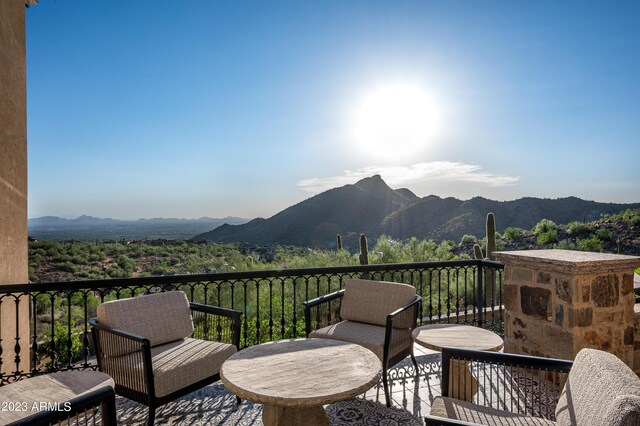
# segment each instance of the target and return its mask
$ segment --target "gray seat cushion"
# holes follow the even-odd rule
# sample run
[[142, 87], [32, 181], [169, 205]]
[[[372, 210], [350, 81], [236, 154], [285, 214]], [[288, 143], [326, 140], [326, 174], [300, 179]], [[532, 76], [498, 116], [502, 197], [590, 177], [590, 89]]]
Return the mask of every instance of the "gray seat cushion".
[[[342, 302], [340, 315], [342, 319], [364, 323], [373, 324], [385, 327], [387, 315], [406, 305], [415, 300], [416, 294], [415, 288], [409, 285], [390, 282], [355, 279], [349, 279], [345, 285], [345, 290]], [[405, 325], [411, 327], [410, 323]], [[396, 326], [405, 326], [404, 324]]]
[[[189, 302], [184, 292], [174, 291], [111, 301], [98, 305], [97, 310], [97, 319], [99, 323], [108, 327], [123, 330], [149, 339], [151, 346], [155, 346], [192, 336], [194, 329]], [[124, 354], [128, 351], [123, 347], [117, 348], [107, 344], [103, 349], [107, 355], [115, 356]]]
[[40, 404], [47, 403], [57, 403], [64, 408], [64, 403], [93, 391], [108, 387], [114, 388], [114, 380], [106, 374], [93, 371], [86, 370], [82, 371], [67, 371], [37, 376], [6, 385], [0, 386], [0, 401], [19, 403], [20, 410], [12, 410], [0, 412], [0, 424], [5, 424], [25, 421], [28, 417], [38, 414]]
[[434, 400], [431, 406], [430, 415], [484, 425], [491, 426], [555, 426], [557, 423], [542, 418], [520, 415], [515, 413], [477, 405], [471, 402], [461, 401], [456, 399], [437, 396]]
[[556, 418], [559, 425], [621, 426], [640, 425], [640, 380], [630, 368], [614, 355], [599, 350], [589, 349], [583, 349], [577, 355], [556, 408]]
[[[195, 339], [187, 338], [151, 348], [152, 364], [154, 379], [155, 393], [157, 397], [162, 397], [219, 373], [222, 363], [237, 351], [234, 345]], [[109, 360], [116, 365], [114, 377], [117, 383], [127, 383], [127, 378], [134, 377], [139, 377], [143, 370], [142, 358], [137, 354], [127, 354]]]
[[[342, 321], [342, 322], [313, 331], [309, 335], [310, 338], [326, 338], [358, 344], [374, 352], [382, 362], [385, 336], [385, 327], [377, 325], [368, 324], [352, 321]], [[410, 348], [412, 344], [411, 333], [411, 329], [394, 329], [390, 344], [390, 358], [404, 350]]]

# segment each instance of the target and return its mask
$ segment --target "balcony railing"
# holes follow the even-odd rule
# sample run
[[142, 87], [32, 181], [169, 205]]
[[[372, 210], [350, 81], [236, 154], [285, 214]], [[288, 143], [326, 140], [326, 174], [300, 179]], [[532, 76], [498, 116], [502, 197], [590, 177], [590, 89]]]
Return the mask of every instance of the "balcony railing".
[[[305, 337], [304, 301], [341, 289], [349, 277], [402, 282], [412, 285], [423, 299], [419, 312], [419, 323], [444, 322], [464, 323], [489, 328], [502, 335], [503, 325], [503, 264], [484, 260], [409, 263], [242, 272], [82, 281], [6, 285], [0, 286], [0, 333], [0, 386], [27, 376], [60, 370], [96, 368], [87, 319], [95, 316], [98, 303], [157, 291], [183, 290], [191, 301], [242, 310], [241, 347], [286, 338]], [[28, 338], [25, 329], [24, 310], [28, 310], [29, 323]], [[11, 348], [11, 356], [6, 355]]]

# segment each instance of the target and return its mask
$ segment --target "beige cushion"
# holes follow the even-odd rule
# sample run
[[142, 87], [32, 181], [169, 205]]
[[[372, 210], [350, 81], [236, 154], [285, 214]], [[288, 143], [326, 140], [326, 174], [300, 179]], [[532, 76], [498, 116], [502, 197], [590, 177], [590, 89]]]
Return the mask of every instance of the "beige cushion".
[[557, 423], [541, 418], [521, 415], [510, 412], [482, 406], [469, 402], [438, 396], [434, 400], [431, 406], [430, 415], [490, 426], [553, 426]]
[[114, 387], [113, 379], [106, 374], [98, 372], [86, 371], [68, 371], [38, 376], [6, 385], [0, 386], [0, 401], [20, 403], [20, 408], [26, 407], [26, 411], [18, 410], [3, 410], [0, 414], [0, 424], [6, 424], [24, 420], [31, 416], [40, 413], [36, 408], [42, 403], [59, 403], [63, 407], [63, 403], [90, 392], [106, 387]]
[[[219, 373], [222, 363], [237, 351], [234, 345], [195, 339], [188, 338], [151, 348], [152, 364], [154, 379], [155, 393], [157, 397], [162, 397]], [[141, 358], [136, 354], [127, 354], [110, 360], [114, 367], [113, 375], [116, 382], [126, 384], [128, 377], [136, 376], [144, 370]]]
[[[375, 325], [349, 321], [342, 321], [342, 322], [314, 331], [309, 334], [309, 338], [326, 338], [354, 343], [362, 346], [374, 352], [382, 362], [385, 334], [385, 327]], [[389, 357], [391, 358], [395, 355], [406, 349], [410, 348], [412, 344], [411, 333], [410, 329], [395, 329], [392, 334]]]
[[593, 349], [583, 349], [577, 355], [556, 408], [556, 418], [559, 425], [566, 426], [578, 424], [583, 425], [597, 426], [640, 425], [640, 380], [630, 368], [615, 356], [606, 352]]
[[[152, 347], [191, 336], [194, 330], [190, 307], [185, 293], [178, 291], [174, 291], [111, 301], [98, 305], [97, 310], [97, 319], [99, 323], [108, 327], [119, 329], [148, 338]], [[119, 349], [109, 351], [109, 347], [103, 347], [107, 355], [115, 356], [127, 353], [127, 350]]]
[[416, 292], [414, 287], [409, 285], [397, 283], [356, 279], [351, 279], [346, 282], [340, 315], [342, 319], [347, 320], [378, 325], [385, 326], [387, 315], [408, 304], [414, 300], [416, 296]]

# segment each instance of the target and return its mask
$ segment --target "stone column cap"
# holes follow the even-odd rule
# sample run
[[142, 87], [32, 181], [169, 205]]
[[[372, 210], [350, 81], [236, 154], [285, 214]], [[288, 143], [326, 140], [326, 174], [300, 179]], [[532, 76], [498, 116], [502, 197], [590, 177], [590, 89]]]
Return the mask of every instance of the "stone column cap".
[[605, 253], [596, 253], [571, 250], [549, 249], [544, 250], [501, 251], [493, 253], [499, 261], [520, 266], [535, 267], [543, 267], [547, 269], [565, 273], [587, 273], [626, 270], [632, 270], [640, 265], [640, 257]]

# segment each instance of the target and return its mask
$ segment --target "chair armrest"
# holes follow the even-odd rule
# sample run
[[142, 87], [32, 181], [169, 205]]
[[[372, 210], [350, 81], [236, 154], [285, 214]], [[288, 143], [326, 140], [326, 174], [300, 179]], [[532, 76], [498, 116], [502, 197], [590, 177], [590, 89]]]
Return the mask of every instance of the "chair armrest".
[[[303, 302], [305, 309], [305, 321], [306, 335], [308, 336], [310, 332], [314, 330], [312, 326], [312, 310], [316, 310], [315, 321], [316, 325], [315, 329], [321, 328], [323, 326], [330, 325], [338, 321], [333, 321], [336, 317], [339, 321], [339, 313], [337, 316], [331, 315], [330, 304], [331, 301], [338, 299], [344, 296], [344, 288], [335, 292], [315, 298], [311, 300]], [[321, 315], [320, 311], [325, 304], [329, 304], [328, 315]], [[326, 317], [326, 321], [322, 320]]]
[[450, 394], [450, 386], [454, 376], [451, 371], [452, 361], [458, 361], [457, 368], [463, 367], [471, 370], [484, 391], [479, 392], [473, 403], [484, 406], [491, 406], [492, 401], [497, 400], [495, 396], [508, 395], [509, 403], [498, 408], [521, 414], [546, 418], [553, 421], [558, 398], [574, 362], [567, 360], [504, 353], [444, 347], [442, 351], [442, 372], [441, 393], [443, 397], [457, 397]]
[[143, 336], [137, 335], [124, 330], [108, 327], [97, 322], [97, 318], [92, 318], [88, 320], [89, 324], [96, 329], [127, 339], [137, 342], [141, 344], [147, 343], [150, 347], [149, 339]]
[[482, 426], [481, 424], [468, 422], [463, 421], [459, 420], [448, 419], [436, 416], [426, 415], [425, 418], [425, 426]]
[[200, 339], [227, 343], [232, 344], [239, 350], [240, 348], [240, 328], [242, 311], [214, 306], [194, 303], [190, 303], [194, 325], [194, 330], [193, 337]]
[[[149, 399], [151, 395], [155, 395], [155, 391], [149, 339], [124, 330], [111, 328], [99, 323], [95, 317], [89, 320], [94, 341], [99, 370], [111, 376], [116, 384], [116, 391], [125, 397]], [[134, 367], [142, 363], [143, 369]]]
[[418, 307], [422, 300], [422, 296], [416, 295], [416, 297], [413, 301], [406, 305], [387, 315], [387, 325], [392, 324], [400, 317], [408, 311], [415, 306], [415, 318], [412, 324], [412, 329], [415, 328], [415, 324], [417, 319], [417, 315]]
[[342, 297], [344, 294], [344, 288], [335, 292], [324, 295], [308, 301], [303, 302], [306, 308], [310, 308], [330, 301]]
[[54, 411], [41, 411], [29, 417], [13, 423], [9, 425], [47, 426], [52, 425], [61, 425], [72, 424], [69, 420], [76, 416], [99, 407], [101, 408], [102, 426], [116, 426], [116, 411], [115, 392], [111, 386], [105, 386], [72, 399], [64, 403], [61, 403], [61, 409]]

